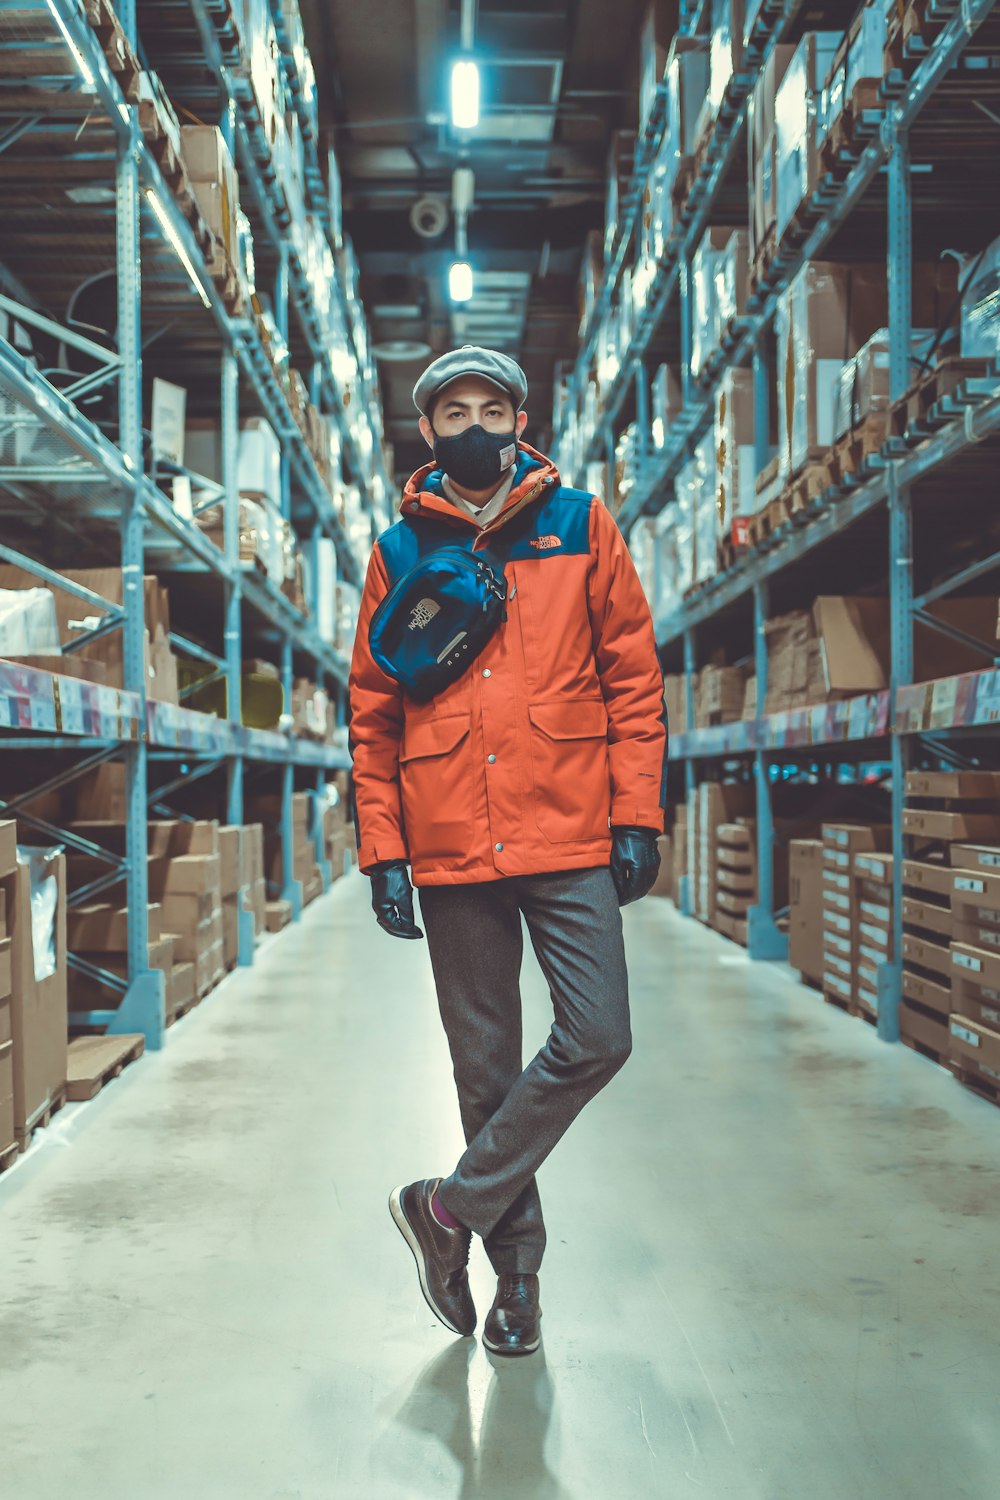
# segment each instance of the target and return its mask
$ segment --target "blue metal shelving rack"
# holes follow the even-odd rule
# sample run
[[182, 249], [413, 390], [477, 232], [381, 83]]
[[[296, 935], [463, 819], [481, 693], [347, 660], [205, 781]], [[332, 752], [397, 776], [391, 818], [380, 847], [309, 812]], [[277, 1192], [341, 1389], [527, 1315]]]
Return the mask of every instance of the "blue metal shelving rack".
[[[0, 466], [0, 489], [37, 507], [49, 484], [72, 516], [118, 526], [123, 584], [122, 605], [77, 592], [104, 616], [100, 631], [120, 628], [124, 638], [124, 687], [117, 690], [0, 662], [0, 750], [74, 752], [71, 766], [45, 775], [54, 762], [41, 755], [39, 780], [28, 793], [0, 804], [0, 814], [21, 817], [39, 833], [103, 860], [109, 870], [83, 893], [90, 898], [125, 876], [129, 917], [128, 977], [118, 1007], [75, 1018], [116, 1031], [141, 1031], [151, 1047], [162, 1045], [164, 1029], [163, 975], [149, 967], [146, 868], [148, 805], [190, 780], [225, 767], [227, 788], [218, 815], [230, 823], [242, 823], [246, 766], [281, 766], [284, 894], [301, 911], [292, 865], [292, 796], [296, 769], [310, 772], [318, 787], [330, 771], [350, 766], [347, 750], [244, 727], [239, 723], [241, 663], [247, 618], [261, 622], [279, 642], [286, 703], [290, 699], [294, 654], [307, 658], [333, 693], [342, 725], [348, 664], [269, 580], [240, 564], [237, 459], [241, 381], [282, 442], [282, 513], [291, 520], [293, 492], [310, 513], [307, 542], [333, 537], [341, 578], [360, 584], [361, 567], [250, 316], [231, 316], [207, 269], [200, 246], [139, 129], [138, 110], [127, 101], [80, 0], [19, 0], [0, 5], [0, 35], [9, 58], [31, 39], [31, 79], [62, 106], [71, 95], [89, 128], [77, 154], [93, 161], [95, 137], [113, 142], [115, 275], [118, 336], [117, 356], [104, 351], [118, 394], [118, 443], [114, 442], [6, 340], [0, 338], [0, 426], [30, 432], [50, 456], [48, 467]], [[179, 514], [143, 468], [142, 271], [152, 246], [162, 253], [156, 275], [174, 276], [183, 293], [199, 299], [215, 328], [219, 357], [224, 544], [221, 549]], [[391, 484], [382, 464], [379, 398], [354, 350], [355, 408], [366, 410], [374, 442], [364, 451], [345, 405], [340, 373], [331, 360], [305, 271], [286, 233], [287, 211], [263, 133], [250, 105], [247, 80], [236, 66], [226, 7], [189, 0], [209, 66], [217, 71], [225, 100], [220, 123], [279, 266], [274, 295], [277, 322], [285, 333], [293, 316], [311, 352], [310, 397], [337, 421], [345, 455], [376, 529], [384, 522]], [[145, 691], [143, 579], [151, 530], [172, 546], [177, 577], [209, 574], [222, 590], [223, 641], [217, 654], [175, 635], [175, 642], [200, 656], [227, 682], [229, 721], [154, 702]], [[125, 761], [127, 795], [126, 851], [123, 859], [25, 812], [25, 802], [111, 757]], [[310, 134], [279, 0], [272, 0], [285, 75], [304, 129], [309, 207], [331, 233], [315, 141]], [[0, 140], [1, 151], [46, 125], [44, 110], [23, 116]], [[0, 557], [66, 587], [38, 558], [3, 544]], [[134, 50], [137, 44], [136, 0], [116, 0], [116, 17]], [[150, 761], [169, 762], [174, 778], [150, 794]], [[337, 277], [332, 291], [345, 329], [350, 330], [346, 290]], [[252, 961], [253, 928], [245, 923], [240, 935], [240, 963]], [[21, 320], [45, 325], [26, 306]]]
[[[693, 723], [691, 677], [698, 664], [696, 632], [741, 599], [752, 604], [759, 713], [754, 721], [676, 735], [670, 756], [683, 764], [687, 790], [697, 784], [699, 763], [752, 765], [757, 791], [759, 906], [749, 914], [749, 948], [752, 958], [781, 958], [786, 952], [773, 904], [772, 770], [785, 758], [816, 749], [817, 759], [864, 754], [891, 765], [896, 953], [902, 952], [903, 804], [906, 766], [918, 746], [952, 765], [962, 765], [961, 737], [988, 734], [1000, 721], [1000, 670], [940, 685], [939, 699], [960, 709], [938, 708], [929, 722], [921, 686], [913, 687], [913, 622], [942, 627], [927, 614], [927, 606], [1000, 566], [1000, 554], [978, 559], [919, 595], [914, 595], [912, 490], [978, 444], [1000, 434], [1000, 373], [966, 383], [959, 399], [937, 413], [932, 435], [888, 445], [856, 482], [819, 496], [808, 512], [695, 590], [671, 617], [655, 621], [661, 649], [682, 647], [689, 723]], [[700, 382], [691, 377], [690, 260], [713, 214], [721, 182], [731, 169], [745, 132], [748, 100], [756, 78], [774, 47], [789, 36], [804, 9], [802, 0], [772, 0], [760, 7], [741, 71], [731, 82], [713, 140], [663, 258], [584, 457], [588, 463], [614, 453], [616, 427], [631, 396], [640, 424], [648, 411], [647, 353], [677, 302], [684, 404], [661, 452], [653, 454], [646, 434], [637, 479], [618, 519], [626, 535], [640, 516], [656, 516], [672, 499], [675, 478], [712, 422], [717, 386], [728, 367], [752, 365], [755, 378], [755, 448], [760, 470], [768, 459], [766, 398], [769, 386], [764, 349], [778, 298], [802, 265], [820, 255], [882, 175], [886, 176], [891, 398], [904, 396], [911, 379], [911, 277], [914, 180], [910, 156], [910, 133], [942, 84], [972, 60], [980, 65], [975, 77], [995, 79], [998, 60], [995, 35], [984, 56], [975, 57], [977, 35], [997, 9], [995, 0], [958, 0], [937, 9], [947, 20], [908, 78], [891, 74], [883, 86], [883, 105], [860, 119], [856, 147], [823, 179], [800, 217], [804, 232], [781, 250], [766, 279], [749, 300], [746, 317]], [[891, 616], [891, 686], [888, 692], [838, 705], [764, 717], [768, 665], [764, 637], [771, 581], [786, 575], [823, 544], [880, 508], [886, 514], [889, 542], [886, 560]], [[612, 306], [637, 226], [642, 183], [633, 185], [599, 298], [583, 335], [566, 410], [577, 408], [595, 356], [600, 322]], [[897, 1040], [901, 969], [898, 959], [880, 974], [878, 1032], [885, 1041]], [[682, 3], [682, 30], [703, 31], [707, 20], [704, 3]], [[638, 153], [645, 163], [658, 147], [663, 127], [662, 111], [655, 113]], [[689, 895], [682, 885], [681, 906], [690, 911]]]

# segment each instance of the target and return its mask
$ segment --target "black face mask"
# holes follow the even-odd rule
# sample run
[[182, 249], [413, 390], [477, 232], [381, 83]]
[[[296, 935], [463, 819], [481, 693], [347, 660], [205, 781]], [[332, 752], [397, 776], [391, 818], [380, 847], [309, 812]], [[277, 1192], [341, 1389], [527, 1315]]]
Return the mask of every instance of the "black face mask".
[[479, 424], [474, 424], [457, 435], [442, 437], [435, 434], [434, 451], [435, 460], [447, 475], [459, 485], [472, 491], [483, 491], [498, 486], [504, 474], [516, 459], [517, 432], [498, 433], [488, 432]]

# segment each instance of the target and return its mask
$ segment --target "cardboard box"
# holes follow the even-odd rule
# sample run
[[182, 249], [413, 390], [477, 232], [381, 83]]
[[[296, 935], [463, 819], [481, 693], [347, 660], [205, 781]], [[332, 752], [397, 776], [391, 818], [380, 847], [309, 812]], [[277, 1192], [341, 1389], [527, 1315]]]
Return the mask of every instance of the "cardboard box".
[[908, 835], [947, 842], [977, 843], [1000, 839], [1000, 814], [981, 812], [937, 811], [907, 806], [903, 812], [903, 832]]
[[952, 956], [947, 942], [943, 945], [909, 932], [903, 932], [903, 958], [906, 963], [945, 977], [950, 977], [952, 970]]
[[640, 136], [644, 133], [651, 115], [657, 89], [665, 75], [669, 51], [679, 25], [679, 0], [654, 0], [647, 8], [640, 36], [639, 71], [639, 111], [638, 128]]
[[[958, 869], [953, 872], [951, 908], [961, 915], [964, 920], [968, 920], [967, 912], [975, 912], [979, 914], [996, 913], [1000, 919], [1000, 870], [994, 873]], [[984, 915], [981, 920], [989, 920]]]
[[978, 949], [1000, 951], [1000, 926], [996, 922], [997, 913], [987, 913], [992, 920], [985, 921], [954, 918], [951, 935], [952, 941], [965, 944]]
[[218, 828], [218, 843], [220, 858], [220, 890], [224, 898], [234, 896], [239, 890], [242, 882], [243, 866], [242, 844], [243, 828], [238, 825], [229, 825]]
[[218, 856], [220, 851], [219, 826], [216, 821], [200, 820], [195, 821], [177, 820], [173, 821], [154, 821], [149, 824], [149, 853], [152, 858], [173, 858], [183, 856]]
[[802, 38], [788, 64], [775, 99], [776, 213], [777, 240], [781, 241], [802, 203], [814, 192], [821, 175], [820, 146], [822, 142], [822, 89], [841, 39], [841, 32], [809, 32]]
[[907, 859], [903, 865], [903, 888], [929, 895], [935, 895], [943, 897], [950, 902], [954, 871], [947, 865]]
[[814, 839], [790, 840], [789, 847], [789, 964], [804, 976], [819, 982], [822, 974], [822, 913], [823, 909], [822, 842]]
[[949, 1024], [951, 1061], [957, 1066], [988, 1082], [995, 1087], [1000, 1085], [1000, 1032], [991, 1030], [969, 1018], [953, 1014]]
[[957, 844], [952, 846], [949, 852], [951, 868], [973, 872], [983, 872], [1000, 871], [1000, 848], [984, 845]]
[[167, 981], [166, 996], [166, 1010], [168, 1019], [174, 1017], [179, 1009], [192, 1003], [197, 997], [195, 981], [195, 965], [191, 962], [175, 963]]
[[12, 1039], [13, 1090], [15, 1131], [23, 1146], [34, 1125], [63, 1090], [66, 1080], [68, 1012], [66, 937], [66, 857], [57, 852], [45, 864], [44, 880], [55, 880], [54, 971], [38, 978], [32, 935], [32, 886], [29, 865], [18, 863], [15, 873], [7, 878], [7, 902], [12, 942], [12, 994], [10, 1012]]
[[952, 942], [951, 949], [952, 972], [989, 988], [1000, 988], [1000, 953], [996, 953], [961, 942]]
[[954, 1012], [995, 1030], [1000, 1030], [1000, 989], [977, 984], [971, 979], [955, 972], [952, 981], [952, 1000]]
[[223, 931], [223, 953], [224, 965], [227, 971], [235, 968], [239, 957], [239, 926], [241, 906], [241, 899], [239, 893], [223, 897], [222, 919]]
[[154, 898], [162, 903], [166, 897], [189, 894], [198, 895], [210, 892], [218, 894], [220, 886], [220, 859], [217, 855], [189, 855], [163, 859], [149, 860], [149, 889]]
[[904, 896], [903, 905], [903, 920], [908, 929], [920, 929], [928, 933], [941, 935], [950, 943], [952, 932], [952, 915], [949, 908], [917, 897]]
[[901, 1002], [899, 1010], [899, 1022], [900, 1036], [904, 1040], [931, 1051], [943, 1058], [949, 1056], [949, 1031], [947, 1022], [937, 1013], [928, 1011], [904, 998]]
[[292, 913], [291, 904], [284, 900], [266, 902], [266, 921], [267, 931], [271, 933], [279, 932], [291, 922]]
[[903, 996], [945, 1017], [950, 1014], [952, 1007], [951, 985], [926, 975], [915, 973], [904, 966], [902, 980]]
[[[17, 826], [15, 820], [0, 820], [0, 880], [14, 873], [17, 867]], [[6, 891], [4, 891], [6, 917], [5, 924], [12, 918]]]
[[[105, 953], [128, 953], [128, 913], [126, 908], [117, 908], [110, 904], [96, 904], [91, 906], [70, 908], [67, 913], [67, 945], [70, 952]], [[151, 943], [158, 941], [162, 933], [161, 919], [162, 909], [158, 903], [151, 903], [148, 908], [148, 938]]]
[[905, 784], [907, 800], [922, 798], [966, 800], [1000, 800], [1000, 773], [983, 771], [941, 772], [911, 771], [906, 774]]

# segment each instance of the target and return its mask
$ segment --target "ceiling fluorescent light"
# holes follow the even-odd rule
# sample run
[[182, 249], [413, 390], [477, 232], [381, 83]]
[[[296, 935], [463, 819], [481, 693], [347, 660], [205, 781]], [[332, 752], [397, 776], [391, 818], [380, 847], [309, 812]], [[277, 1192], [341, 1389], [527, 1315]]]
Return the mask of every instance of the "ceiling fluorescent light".
[[454, 63], [451, 76], [451, 114], [453, 126], [457, 129], [473, 129], [479, 124], [480, 102], [480, 78], [478, 65], [470, 59], [462, 59]]
[[147, 187], [146, 196], [164, 233], [188, 275], [191, 282], [206, 308], [211, 308], [212, 304], [178, 233], [167, 212], [155, 191]]
[[92, 92], [95, 88], [95, 81], [93, 73], [86, 62], [80, 49], [70, 33], [68, 28], [56, 5], [56, 0], [46, 0], [47, 6], [62, 36], [74, 59], [81, 75], [86, 88]]
[[451, 264], [449, 275], [449, 288], [451, 300], [457, 303], [468, 302], [473, 296], [473, 273], [471, 265], [465, 261], [456, 261]]

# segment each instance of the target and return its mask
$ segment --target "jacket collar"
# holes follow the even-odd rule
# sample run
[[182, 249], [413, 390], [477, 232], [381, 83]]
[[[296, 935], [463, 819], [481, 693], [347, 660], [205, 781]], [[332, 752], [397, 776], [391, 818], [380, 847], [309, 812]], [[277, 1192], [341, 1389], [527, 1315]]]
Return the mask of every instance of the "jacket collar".
[[[536, 500], [544, 490], [550, 490], [560, 483], [559, 474], [551, 460], [525, 443], [519, 441], [515, 477], [508, 499], [496, 518], [480, 531], [481, 538], [488, 539], [514, 515]], [[476, 527], [476, 522], [447, 499], [442, 488], [442, 470], [431, 462], [414, 473], [405, 487], [400, 507], [403, 516], [431, 516], [467, 527]]]

